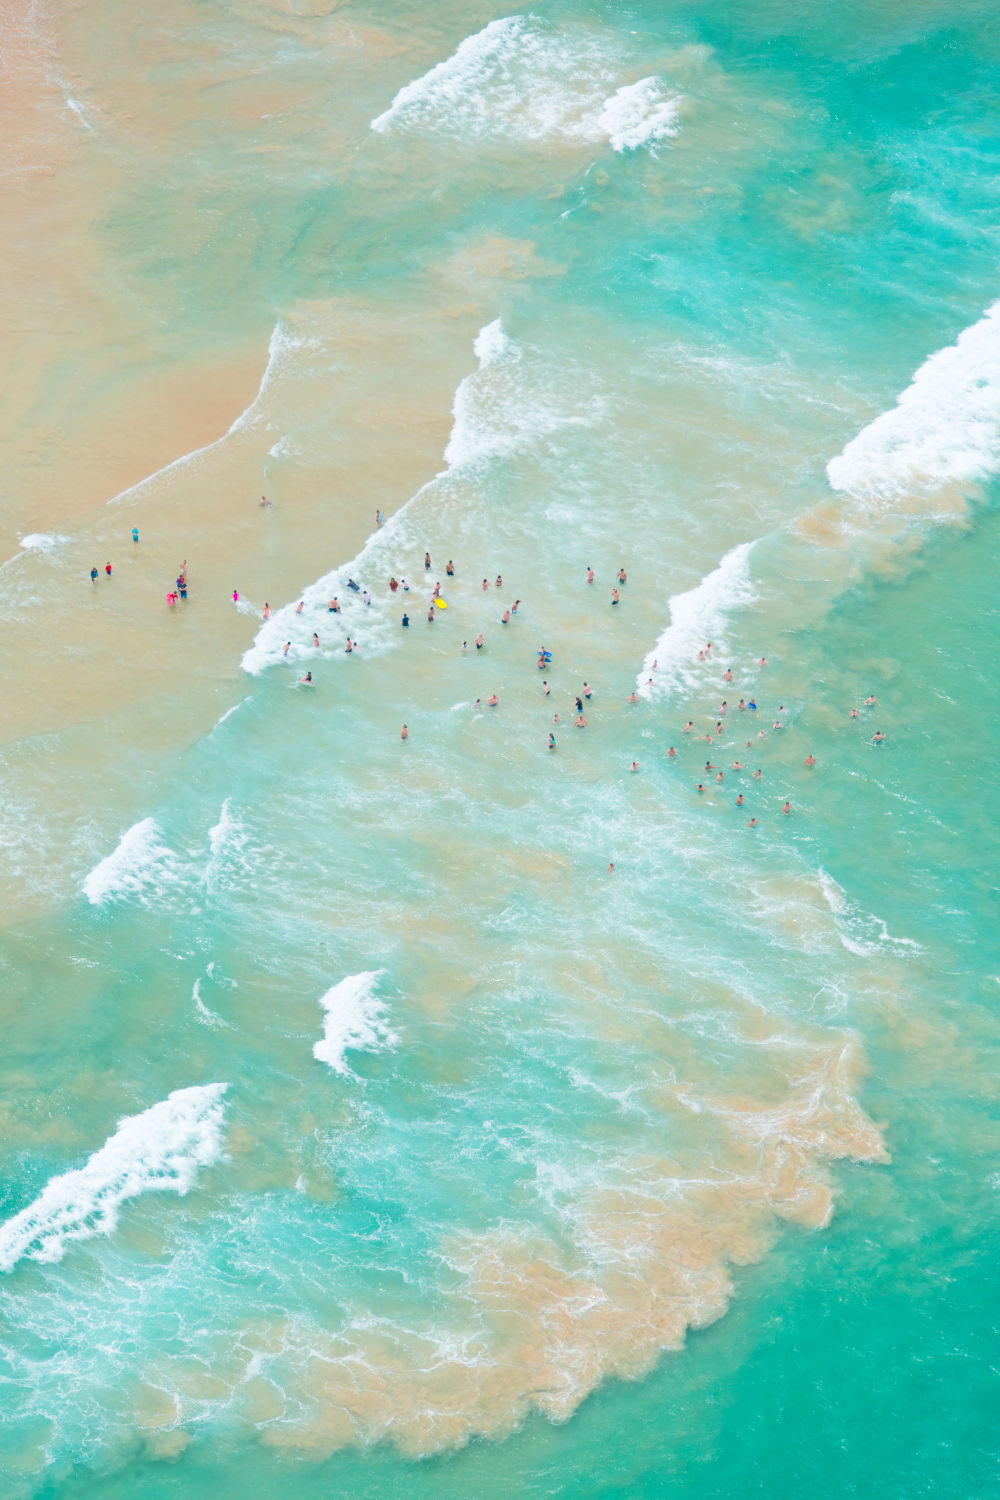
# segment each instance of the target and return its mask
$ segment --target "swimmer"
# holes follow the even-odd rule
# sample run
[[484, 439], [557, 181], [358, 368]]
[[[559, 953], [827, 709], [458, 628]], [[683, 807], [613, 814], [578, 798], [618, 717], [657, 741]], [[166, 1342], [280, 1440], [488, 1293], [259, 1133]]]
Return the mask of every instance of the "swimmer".
[[371, 597], [369, 592], [366, 588], [363, 591], [363, 600], [365, 605], [370, 607], [371, 603]]
[[266, 620], [270, 618], [271, 610], [268, 602], [265, 603], [262, 613], [262, 619]]
[[873, 707], [877, 704], [877, 699], [873, 693], [869, 697], [864, 700], [864, 706], [867, 708]]
[[804, 765], [809, 768], [812, 768], [816, 763], [815, 758], [811, 753], [804, 759]]
[[688, 733], [693, 727], [693, 721], [688, 721], [683, 728], [683, 733]]
[[575, 699], [575, 708], [578, 713], [581, 713], [583, 709], [583, 702], [579, 694]]
[[762, 772], [760, 768], [756, 768], [753, 773], [753, 778], [758, 780], [762, 778]]
[[473, 706], [474, 712], [478, 712], [481, 708], [481, 699], [477, 698], [475, 701]]
[[544, 697], [550, 695], [550, 688], [549, 684], [547, 680], [543, 680], [542, 689]]
[[619, 585], [625, 585], [627, 582], [627, 576], [624, 568], [622, 567], [618, 570], [617, 578]]
[[639, 764], [637, 761], [633, 761], [630, 767], [630, 771], [634, 773], [639, 770]]
[[466, 654], [467, 650], [467, 641], [463, 640], [461, 647], [462, 654]]
[[313, 685], [313, 680], [311, 671], [308, 671], [303, 678], [298, 680], [300, 685]]
[[704, 793], [705, 789], [704, 785], [702, 783], [698, 783], [696, 787], [696, 791], [700, 794]]
[[758, 820], [754, 816], [749, 822], [747, 826], [751, 829], [756, 828]]
[[453, 577], [455, 573], [455, 570], [453, 561], [449, 559], [446, 565], [446, 576]]
[[554, 735], [550, 730], [548, 737], [548, 749], [551, 751], [556, 748], [556, 743]]
[[738, 710], [744, 711], [747, 706], [745, 701], [741, 698], [738, 704]]
[[520, 599], [516, 599], [511, 609], [511, 614], [516, 614], [521, 603]]
[[557, 711], [553, 716], [553, 723], [557, 725], [560, 723], [560, 717]]
[[406, 741], [408, 738], [408, 729], [406, 724], [404, 723], [401, 729], [401, 740]]
[[755, 700], [749, 700], [747, 704], [748, 710], [754, 712], [757, 710], [757, 706]]
[[432, 604], [428, 609], [427, 616], [428, 622], [433, 623], [435, 616], [436, 612]]
[[736, 799], [736, 805], [740, 807], [744, 806], [744, 797], [742, 793], [739, 793]]
[[727, 700], [722, 700], [720, 707], [720, 714], [724, 714], [727, 712], [728, 706]]
[[854, 708], [850, 708], [850, 719], [857, 719], [859, 716], [858, 710]]
[[762, 730], [758, 732], [758, 738], [767, 738], [767, 732]]
[[737, 760], [734, 761], [732, 769], [738, 771], [745, 769], [744, 765]]
[[510, 609], [506, 609], [500, 619], [500, 623], [505, 625], [509, 623], [511, 618], [511, 613]]
[[775, 721], [773, 725], [773, 730], [780, 731], [784, 728], [780, 721]]
[[704, 772], [708, 772], [716, 769], [710, 761], [706, 761], [704, 768]]
[[483, 578], [482, 583], [482, 591], [487, 593], [489, 585], [487, 578]]
[[441, 586], [439, 581], [435, 583], [432, 593], [432, 599], [437, 600], [440, 596]]
[[487, 700], [487, 705], [491, 707], [496, 707], [499, 702], [498, 696], [494, 691]]
[[871, 738], [871, 743], [876, 744], [880, 744], [884, 742], [885, 736], [883, 732], [879, 729]]
[[304, 601], [300, 600], [295, 611], [296, 616], [302, 613], [304, 605]]
[[399, 585], [402, 590], [408, 592], [409, 590], [409, 586], [404, 578], [401, 577]]
[[395, 593], [399, 587], [398, 581], [394, 575], [390, 577], [388, 586], [391, 592]]
[[234, 589], [232, 596], [233, 603], [238, 604], [239, 600], [239, 596], [238, 591]]
[[630, 704], [634, 704], [640, 701], [638, 694], [633, 690], [628, 700], [627, 700]]
[[721, 784], [724, 779], [724, 773], [720, 770], [716, 777], [716, 782]]
[[783, 806], [782, 811], [783, 815], [789, 815], [791, 811], [791, 805], [789, 801], [786, 801]]
[[290, 649], [291, 642], [287, 641], [283, 649], [283, 656], [287, 657], [288, 653]]
[[586, 576], [586, 582], [592, 585], [596, 579], [592, 567], [588, 566]]
[[476, 650], [479, 651], [484, 648], [484, 638], [481, 632], [476, 638], [474, 643]]
[[338, 613], [342, 611], [337, 597], [333, 597], [328, 602], [328, 612], [333, 612]]
[[502, 575], [498, 574], [496, 578], [494, 586], [497, 588], [501, 588], [503, 583]]
[[345, 649], [345, 654], [351, 654], [354, 649], [354, 644], [349, 637], [346, 642]]
[[112, 572], [112, 565], [109, 560], [105, 565], [105, 572], [107, 576], [110, 576]]
[[758, 664], [761, 667], [767, 667], [767, 662], [765, 657], [760, 657]]
[[314, 648], [318, 648], [320, 644], [318, 636], [314, 631], [313, 636], [313, 644]]
[[718, 720], [716, 726], [716, 736], [721, 735], [723, 728], [723, 724], [721, 720]]
[[609, 862], [608, 869], [608, 873], [613, 873], [614, 869], [614, 861]]
[[410, 623], [408, 614], [404, 612], [401, 619], [401, 624], [402, 628], [408, 628]]
[[139, 540], [139, 533], [137, 527], [132, 527], [132, 540], [134, 544], [138, 544]]
[[347, 584], [348, 588], [356, 593], [360, 592], [360, 587], [352, 577], [349, 577]]
[[586, 680], [583, 684], [583, 697], [588, 700], [592, 697], [592, 690]]
[[266, 496], [262, 496], [258, 506], [261, 508], [267, 508], [271, 506], [271, 502], [267, 500]]
[[425, 571], [429, 571], [431, 567], [431, 560], [429, 552], [425, 551], [424, 564]]
[[723, 675], [723, 680], [728, 683], [731, 683], [733, 680], [733, 675], [730, 667], [726, 671]]
[[668, 750], [668, 758], [676, 758], [676, 750], [672, 745]]
[[575, 722], [575, 727], [582, 728], [586, 728], [588, 724], [581, 711], [578, 716]]
[[379, 528], [383, 525], [385, 520], [384, 513], [380, 508], [377, 508], [375, 514], [375, 519], [376, 527]]
[[611, 596], [611, 602], [612, 606], [617, 605], [620, 601], [619, 589], [616, 587], [612, 589]]

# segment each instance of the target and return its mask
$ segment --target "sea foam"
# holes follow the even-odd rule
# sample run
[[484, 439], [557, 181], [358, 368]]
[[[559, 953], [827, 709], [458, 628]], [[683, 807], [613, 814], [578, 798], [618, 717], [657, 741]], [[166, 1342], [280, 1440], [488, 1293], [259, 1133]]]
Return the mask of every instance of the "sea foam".
[[115, 850], [96, 865], [83, 880], [83, 892], [92, 905], [103, 906], [111, 902], [139, 898], [176, 884], [180, 876], [180, 862], [175, 854], [162, 840], [159, 828], [154, 818], [148, 817], [131, 826], [122, 836]]
[[670, 598], [670, 623], [646, 657], [637, 680], [637, 692], [644, 697], [669, 693], [683, 686], [694, 686], [699, 679], [697, 653], [711, 641], [714, 662], [722, 661], [726, 651], [725, 633], [732, 611], [753, 604], [758, 597], [750, 573], [749, 558], [754, 542], [738, 544], [726, 554], [717, 567], [692, 589]]
[[184, 1195], [193, 1186], [199, 1167], [212, 1165], [221, 1155], [225, 1082], [179, 1089], [140, 1114], [122, 1119], [115, 1132], [82, 1168], [55, 1176], [30, 1205], [0, 1227], [0, 1271], [9, 1272], [22, 1258], [51, 1263], [61, 1259], [69, 1242], [112, 1233], [117, 1224], [119, 1207], [124, 1201], [150, 1191], [169, 1191]]
[[[481, 328], [473, 345], [478, 367], [459, 383], [453, 401], [453, 424], [444, 455], [444, 468], [421, 488], [382, 527], [372, 532], [355, 558], [336, 567], [302, 590], [303, 611], [297, 614], [297, 602], [285, 605], [264, 622], [241, 661], [242, 669], [254, 676], [275, 665], [313, 663], [316, 658], [311, 636], [316, 632], [323, 653], [332, 652], [332, 659], [354, 667], [359, 658], [344, 656], [345, 635], [358, 641], [361, 661], [390, 649], [399, 636], [380, 582], [373, 590], [372, 606], [365, 606], [361, 595], [346, 588], [348, 576], [363, 586], [408, 570], [404, 559], [425, 545], [411, 521], [412, 510], [424, 497], [441, 494], [440, 487], [450, 476], [525, 450], [567, 427], [592, 425], [604, 416], [604, 407], [596, 395], [584, 407], [577, 396], [570, 411], [564, 394], [531, 381], [523, 347], [505, 331], [499, 318]], [[395, 600], [416, 609], [422, 601], [420, 580], [412, 580], [413, 594]], [[342, 613], [330, 615], [327, 608], [328, 598], [336, 594]], [[283, 656], [286, 641], [291, 643], [288, 657]]]
[[466, 139], [505, 138], [519, 142], [557, 138], [595, 143], [608, 142], [617, 153], [653, 145], [679, 130], [678, 101], [655, 76], [625, 85], [607, 96], [621, 65], [616, 45], [597, 32], [574, 28], [557, 29], [531, 14], [496, 19], [461, 43], [453, 55], [400, 89], [388, 109], [370, 123], [373, 130], [448, 134]]
[[348, 1049], [375, 1052], [393, 1048], [399, 1041], [388, 1023], [385, 1004], [375, 992], [381, 971], [366, 971], [345, 978], [326, 992], [319, 1001], [325, 1013], [323, 1038], [314, 1044], [313, 1056], [343, 1075], [351, 1074], [344, 1057]]
[[908, 493], [929, 493], [948, 485], [965, 485], [979, 481], [1000, 470], [1000, 304], [995, 302], [979, 321], [964, 330], [955, 343], [932, 354], [919, 369], [892, 409], [884, 412], [860, 432], [826, 468], [831, 488], [868, 501], [890, 501]]

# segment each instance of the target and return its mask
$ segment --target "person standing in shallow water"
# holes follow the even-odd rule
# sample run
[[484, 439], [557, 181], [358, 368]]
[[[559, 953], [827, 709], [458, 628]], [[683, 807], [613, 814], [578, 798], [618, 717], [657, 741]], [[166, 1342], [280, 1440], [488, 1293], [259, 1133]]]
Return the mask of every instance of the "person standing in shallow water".
[[95, 565], [90, 571], [91, 582], [95, 585], [98, 579], [98, 571]]

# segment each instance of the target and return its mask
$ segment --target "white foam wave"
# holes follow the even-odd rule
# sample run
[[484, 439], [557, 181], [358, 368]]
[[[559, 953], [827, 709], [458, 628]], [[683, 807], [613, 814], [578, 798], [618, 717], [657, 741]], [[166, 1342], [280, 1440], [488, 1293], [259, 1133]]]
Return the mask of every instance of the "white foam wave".
[[891, 934], [884, 920], [872, 913], [867, 913], [849, 901], [843, 888], [821, 867], [818, 872], [819, 885], [826, 904], [834, 918], [839, 940], [846, 950], [858, 956], [883, 956], [889, 951], [899, 955], [923, 952], [921, 945], [913, 939], [896, 937]]
[[70, 541], [70, 537], [56, 533], [31, 533], [22, 537], [20, 541], [20, 548], [31, 551], [50, 552]]
[[1000, 302], [994, 303], [979, 321], [964, 330], [954, 344], [932, 354], [919, 369], [892, 409], [883, 413], [860, 432], [826, 468], [831, 488], [861, 499], [886, 501], [911, 493], [929, 493], [948, 485], [969, 485], [1000, 471]]
[[469, 139], [495, 137], [526, 141], [555, 137], [596, 143], [607, 140], [617, 152], [648, 146], [678, 132], [678, 104], [654, 76], [621, 87], [608, 98], [608, 91], [621, 64], [616, 43], [594, 30], [555, 28], [533, 15], [521, 15], [496, 19], [461, 43], [453, 55], [400, 89], [389, 108], [370, 123], [374, 131], [437, 132]]
[[248, 849], [250, 840], [246, 827], [232, 810], [231, 801], [227, 798], [222, 804], [218, 821], [209, 831], [210, 855], [203, 876], [204, 885], [209, 892], [218, 892], [232, 885], [249, 866]]
[[81, 1168], [52, 1178], [35, 1201], [0, 1227], [0, 1271], [9, 1272], [23, 1258], [49, 1263], [60, 1261], [69, 1242], [112, 1233], [117, 1224], [119, 1207], [125, 1201], [148, 1191], [172, 1191], [184, 1196], [194, 1184], [199, 1167], [213, 1164], [221, 1155], [225, 1082], [179, 1089], [140, 1114], [122, 1119], [113, 1135]]
[[123, 834], [115, 850], [99, 862], [84, 879], [82, 890], [92, 905], [101, 906], [113, 901], [141, 898], [148, 892], [162, 890], [177, 883], [180, 874], [178, 857], [163, 842], [155, 818], [147, 817], [134, 825]]
[[601, 136], [606, 136], [613, 149], [620, 153], [654, 145], [677, 134], [680, 128], [680, 97], [668, 95], [661, 81], [655, 77], [648, 77], [633, 84], [620, 87], [602, 106], [595, 123]]
[[349, 976], [327, 991], [319, 1001], [325, 1013], [323, 1039], [314, 1044], [313, 1056], [343, 1075], [351, 1074], [344, 1057], [348, 1049], [375, 1052], [391, 1048], [398, 1044], [398, 1038], [388, 1023], [385, 1004], [375, 992], [381, 971], [368, 971]]
[[215, 1028], [235, 1029], [232, 1024], [205, 1005], [200, 993], [201, 981], [200, 977], [195, 979], [192, 991], [192, 995], [198, 1016], [202, 1023]]
[[[412, 507], [453, 471], [519, 452], [564, 427], [593, 425], [604, 409], [596, 396], [584, 412], [578, 399], [573, 411], [566, 410], [565, 397], [533, 386], [525, 368], [524, 351], [497, 319], [481, 328], [474, 345], [479, 367], [459, 383], [453, 403], [453, 426], [444, 455], [446, 468], [414, 494], [382, 527], [372, 531], [360, 553], [307, 587], [302, 593], [303, 613], [291, 602], [272, 614], [242, 658], [242, 669], [253, 675], [290, 660], [298, 664], [314, 654], [313, 632], [320, 638], [320, 650], [343, 662], [346, 636], [359, 641], [362, 659], [389, 650], [398, 633], [379, 585], [371, 606], [346, 586], [349, 576], [363, 586], [402, 570], [401, 557], [424, 545], [409, 520]], [[327, 604], [336, 595], [341, 613], [329, 614]], [[291, 642], [287, 659], [283, 647]], [[409, 600], [415, 607], [420, 596]]]
[[195, 463], [224, 444], [231, 436], [255, 428], [263, 419], [262, 404], [266, 393], [284, 364], [297, 350], [313, 346], [314, 341], [305, 335], [297, 335], [280, 319], [274, 328], [269, 341], [267, 362], [255, 397], [248, 407], [238, 415], [226, 432], [211, 442], [180, 456], [109, 499], [107, 505], [115, 505], [137, 498], [154, 487], [161, 479], [179, 469]]
[[646, 698], [671, 692], [682, 686], [694, 686], [703, 674], [699, 669], [698, 652], [712, 642], [713, 667], [723, 660], [726, 653], [725, 633], [732, 611], [753, 604], [757, 598], [749, 567], [749, 556], [755, 542], [738, 544], [724, 556], [719, 565], [694, 588], [669, 599], [670, 623], [646, 657], [637, 680], [637, 693]]

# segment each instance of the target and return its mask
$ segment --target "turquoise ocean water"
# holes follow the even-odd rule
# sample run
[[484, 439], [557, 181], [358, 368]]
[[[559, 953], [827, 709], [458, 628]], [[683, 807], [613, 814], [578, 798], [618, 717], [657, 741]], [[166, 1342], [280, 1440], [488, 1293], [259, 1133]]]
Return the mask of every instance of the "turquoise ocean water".
[[[0, 1471], [13, 1497], [329, 1496], [986, 1496], [997, 1492], [997, 834], [993, 808], [999, 658], [1000, 286], [996, 121], [1000, 40], [988, 6], [544, 5], [520, 13], [393, 3], [378, 9], [215, 5], [139, 18], [112, 3], [66, 16], [64, 47], [93, 92], [89, 129], [141, 60], [147, 113], [97, 145], [125, 166], [103, 216], [106, 255], [178, 348], [258, 333], [271, 358], [251, 419], [276, 520], [339, 425], [331, 395], [345, 308], [392, 326], [434, 366], [442, 316], [473, 320], [437, 478], [405, 488], [356, 558], [331, 555], [318, 524], [311, 570], [266, 624], [251, 619], [201, 731], [178, 748], [149, 745], [138, 708], [3, 748], [9, 859], [46, 908], [3, 934], [3, 1153], [0, 1180]], [[53, 606], [74, 562], [71, 538], [32, 548], [33, 608]], [[205, 103], [171, 132], [171, 98], [199, 93]], [[78, 813], [54, 821], [45, 796], [57, 781]], [[249, 105], [266, 88], [287, 101], [263, 119]], [[426, 618], [438, 578], [449, 608]], [[197, 499], [197, 467], [176, 481]]]

